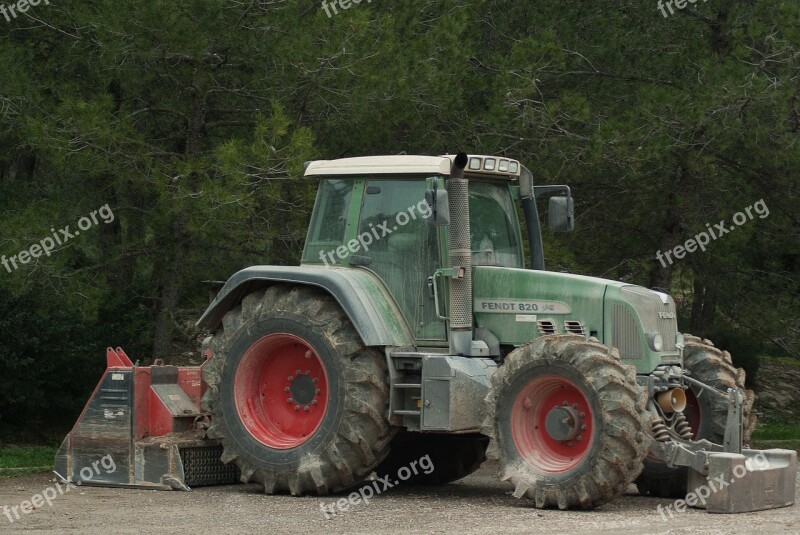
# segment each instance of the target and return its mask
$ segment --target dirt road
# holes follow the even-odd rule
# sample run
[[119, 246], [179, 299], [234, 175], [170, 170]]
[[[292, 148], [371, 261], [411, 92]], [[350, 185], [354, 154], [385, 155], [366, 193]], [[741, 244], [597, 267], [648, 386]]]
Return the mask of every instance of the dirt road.
[[253, 485], [201, 488], [188, 493], [88, 487], [77, 487], [52, 499], [52, 505], [47, 504], [11, 522], [5, 512], [15, 518], [11, 508], [55, 485], [46, 475], [0, 480], [0, 505], [10, 508], [0, 512], [0, 533], [62, 532], [71, 533], [183, 533], [189, 530], [194, 533], [325, 534], [354, 533], [360, 534], [451, 533], [566, 533], [575, 534], [606, 533], [610, 534], [701, 533], [708, 535], [727, 533], [748, 534], [800, 533], [800, 506], [740, 515], [712, 515], [698, 509], [676, 514], [673, 520], [664, 520], [657, 510], [659, 504], [665, 507], [673, 502], [665, 499], [642, 498], [632, 492], [620, 500], [590, 512], [567, 512], [535, 509], [509, 495], [510, 485], [498, 482], [495, 476], [495, 464], [487, 463], [478, 472], [457, 483], [435, 488], [400, 486], [376, 496], [368, 504], [360, 503], [328, 520], [320, 507], [341, 496], [322, 499], [314, 497], [265, 496]]

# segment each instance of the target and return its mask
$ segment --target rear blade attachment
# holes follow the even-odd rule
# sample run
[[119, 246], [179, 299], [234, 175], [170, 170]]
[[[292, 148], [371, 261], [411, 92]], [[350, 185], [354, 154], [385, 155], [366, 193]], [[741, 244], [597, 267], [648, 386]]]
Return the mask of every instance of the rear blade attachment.
[[207, 386], [202, 379], [202, 365], [186, 367], [167, 366], [157, 360], [153, 366], [143, 367], [135, 366], [121, 348], [107, 348], [107, 369], [71, 432], [65, 438], [55, 458], [55, 473], [63, 482], [78, 485], [113, 486], [187, 490], [194, 486], [220, 485], [238, 483], [239, 477], [238, 468], [232, 464], [226, 465], [221, 462], [222, 448], [219, 442], [205, 437], [210, 415], [201, 412], [200, 399]]

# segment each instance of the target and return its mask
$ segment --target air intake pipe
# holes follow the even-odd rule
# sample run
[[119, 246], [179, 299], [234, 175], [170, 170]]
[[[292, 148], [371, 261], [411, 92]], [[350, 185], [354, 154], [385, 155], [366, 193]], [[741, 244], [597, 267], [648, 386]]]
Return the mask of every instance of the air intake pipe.
[[463, 277], [450, 279], [450, 353], [470, 356], [473, 352], [472, 289], [471, 248], [468, 182], [464, 177], [464, 170], [468, 161], [468, 156], [460, 151], [453, 161], [450, 177], [447, 182], [450, 221], [448, 239], [449, 267], [463, 269]]

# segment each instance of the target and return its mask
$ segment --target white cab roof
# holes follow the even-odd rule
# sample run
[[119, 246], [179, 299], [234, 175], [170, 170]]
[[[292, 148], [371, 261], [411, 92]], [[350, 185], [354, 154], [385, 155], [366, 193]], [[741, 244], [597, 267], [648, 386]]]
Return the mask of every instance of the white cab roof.
[[[382, 175], [419, 174], [430, 176], [438, 175], [449, 176], [455, 155], [435, 156], [403, 155], [389, 155], [346, 158], [334, 160], [322, 160], [310, 162], [305, 172], [305, 177], [324, 176]], [[493, 175], [497, 177], [515, 178], [519, 176], [521, 167], [516, 160], [493, 156], [470, 155], [470, 164], [465, 171], [466, 174]], [[499, 170], [501, 162], [504, 166], [503, 171]], [[483, 165], [491, 161], [491, 167]], [[478, 167], [471, 167], [474, 162]]]
[[342, 175], [409, 174], [450, 175], [451, 160], [445, 157], [429, 156], [396, 155], [394, 156], [375, 156], [346, 158], [334, 160], [324, 160], [311, 162], [305, 172], [305, 176]]

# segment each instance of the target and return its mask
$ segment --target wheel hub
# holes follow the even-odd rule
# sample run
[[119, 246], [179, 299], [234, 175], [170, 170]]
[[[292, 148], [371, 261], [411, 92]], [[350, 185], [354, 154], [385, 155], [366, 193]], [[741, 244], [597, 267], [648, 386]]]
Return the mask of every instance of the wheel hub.
[[310, 373], [307, 370], [308, 375], [301, 375], [296, 377], [290, 376], [290, 391], [292, 400], [300, 405], [304, 406], [309, 404], [316, 398], [316, 383], [318, 379], [309, 377]]
[[581, 430], [582, 420], [577, 410], [570, 406], [556, 406], [548, 412], [545, 421], [545, 428], [547, 432], [554, 440], [561, 441], [569, 441], [575, 439], [579, 434]]

